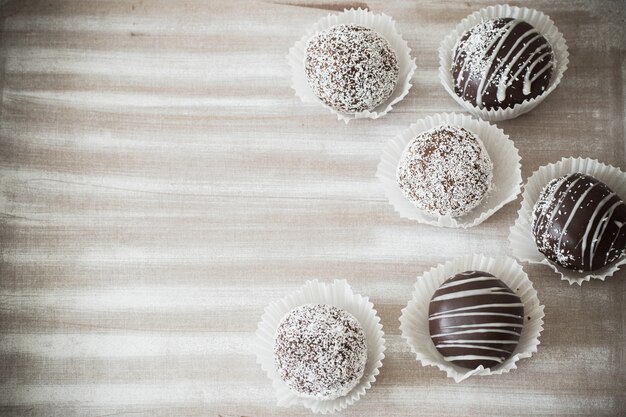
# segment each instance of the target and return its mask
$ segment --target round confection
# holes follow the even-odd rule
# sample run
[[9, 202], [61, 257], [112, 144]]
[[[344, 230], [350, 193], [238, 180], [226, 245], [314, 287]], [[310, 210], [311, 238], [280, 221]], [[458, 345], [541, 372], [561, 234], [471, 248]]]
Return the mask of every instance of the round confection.
[[418, 135], [407, 145], [399, 162], [396, 178], [400, 188], [407, 199], [420, 209], [436, 216], [448, 215], [458, 217], [466, 214], [479, 205], [491, 188], [493, 166], [491, 160], [480, 139], [467, 129], [444, 125]]
[[604, 183], [589, 175], [578, 173], [574, 173], [551, 180], [543, 190], [533, 210], [532, 230], [538, 250], [550, 260], [564, 268], [581, 272], [597, 270], [615, 261], [624, 253], [626, 246], [626, 203]]
[[367, 356], [367, 350], [364, 332], [358, 320], [348, 312], [332, 305], [314, 304], [306, 304], [291, 310], [281, 321], [278, 327], [274, 351], [278, 373], [293, 392], [302, 397], [326, 400], [334, 399], [345, 395], [356, 386], [364, 373]]
[[485, 368], [493, 368], [503, 363], [515, 350], [522, 332], [524, 317], [524, 307], [519, 297], [503, 282], [489, 273], [480, 271], [466, 271], [446, 280], [434, 293], [429, 306], [429, 328], [432, 341], [445, 360], [461, 367], [474, 370], [481, 365]]
[[555, 68], [555, 58], [551, 45], [533, 26], [523, 20], [507, 18], [484, 21], [465, 32], [457, 42], [451, 70], [456, 94], [464, 100], [482, 109], [505, 109], [541, 95], [548, 87]]
[[386, 100], [394, 91], [399, 75], [399, 66], [396, 54], [386, 39], [373, 30], [359, 25], [342, 25], [332, 27], [317, 34], [309, 41], [305, 54], [305, 71], [310, 87], [319, 99], [334, 110], [345, 113], [355, 113], [373, 109]]

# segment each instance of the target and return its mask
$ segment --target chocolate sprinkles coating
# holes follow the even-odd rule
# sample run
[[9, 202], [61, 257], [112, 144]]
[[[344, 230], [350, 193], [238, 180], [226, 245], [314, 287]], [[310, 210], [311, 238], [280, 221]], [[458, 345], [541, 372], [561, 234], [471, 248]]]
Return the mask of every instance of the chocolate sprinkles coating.
[[599, 269], [614, 262], [624, 253], [626, 246], [626, 203], [604, 183], [589, 175], [578, 173], [574, 173], [552, 180], [546, 185], [533, 209], [532, 230], [538, 250], [550, 260], [567, 269], [583, 272]]
[[480, 139], [468, 130], [448, 125], [443, 125], [418, 135], [409, 143], [404, 151], [397, 168], [396, 177], [399, 186], [406, 198], [417, 207], [433, 215], [447, 215], [458, 217], [466, 214], [479, 205], [491, 188], [493, 164]]
[[308, 82], [316, 96], [324, 103], [336, 111], [351, 114], [373, 109], [383, 102], [394, 92], [399, 76], [399, 66], [396, 54], [386, 39], [373, 30], [362, 26], [341, 24], [317, 33], [308, 43], [305, 53], [305, 71]]
[[278, 373], [283, 381], [299, 396], [327, 400], [334, 399], [348, 394], [358, 383], [363, 376], [367, 359], [367, 348], [363, 328], [355, 317], [346, 311], [332, 305], [314, 304], [305, 304], [290, 311], [281, 321], [277, 330], [274, 352]]
[[455, 46], [453, 61], [451, 70], [456, 94], [464, 100], [475, 106], [489, 110], [509, 108], [526, 100], [541, 95], [548, 87], [555, 68], [555, 58], [551, 45], [533, 26], [523, 20], [507, 18], [484, 21], [465, 32]]
[[429, 306], [429, 329], [432, 341], [445, 360], [464, 368], [474, 369], [481, 365], [485, 368], [493, 368], [503, 363], [514, 351], [520, 338], [524, 320], [524, 308], [521, 299], [503, 282], [489, 273], [481, 271], [466, 271], [446, 280], [434, 293]]

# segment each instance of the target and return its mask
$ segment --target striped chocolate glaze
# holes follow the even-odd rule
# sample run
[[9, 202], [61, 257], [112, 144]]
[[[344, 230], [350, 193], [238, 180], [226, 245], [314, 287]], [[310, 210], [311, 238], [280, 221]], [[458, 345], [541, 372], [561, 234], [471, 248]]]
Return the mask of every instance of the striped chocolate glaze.
[[550, 43], [533, 26], [523, 20], [506, 18], [484, 21], [464, 33], [457, 43], [451, 68], [457, 95], [479, 108], [506, 108], [542, 94], [549, 85], [555, 65], [555, 59]]
[[524, 316], [523, 304], [518, 296], [503, 282], [487, 272], [477, 271], [465, 271], [447, 280], [436, 290], [429, 305], [429, 327], [431, 338], [436, 348], [443, 356], [445, 360], [465, 368], [474, 369], [481, 365], [485, 368], [491, 368], [500, 365], [511, 355], [517, 345], [522, 331]]
[[626, 205], [623, 200], [605, 184], [589, 175], [578, 173], [574, 173], [553, 180], [544, 188], [533, 210], [532, 231], [539, 251], [552, 261], [566, 268], [579, 271], [592, 271], [603, 267], [615, 261], [623, 254], [626, 247]]

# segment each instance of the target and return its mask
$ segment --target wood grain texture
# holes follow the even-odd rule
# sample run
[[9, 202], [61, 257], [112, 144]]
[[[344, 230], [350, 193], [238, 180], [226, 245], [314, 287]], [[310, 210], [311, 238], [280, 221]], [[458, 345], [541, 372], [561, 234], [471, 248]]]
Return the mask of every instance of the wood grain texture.
[[[383, 144], [414, 120], [438, 112], [461, 110], [438, 83], [438, 43], [463, 18], [491, 1], [365, 2], [297, 1], [1, 1], [0, 48], [0, 416], [309, 416], [305, 408], [278, 409], [269, 381], [254, 361], [254, 331], [265, 306], [300, 287], [308, 279], [347, 279], [357, 292], [369, 296], [380, 313], [387, 339], [387, 355], [377, 382], [363, 399], [339, 415], [502, 416], [616, 416], [626, 414], [626, 269], [606, 281], [569, 287], [546, 267], [525, 266], [547, 310], [539, 352], [509, 374], [455, 383], [436, 369], [420, 367], [400, 336], [398, 318], [409, 297], [415, 277], [436, 264], [467, 253], [509, 254], [506, 239], [520, 201], [508, 205], [480, 226], [469, 230], [438, 229], [399, 218], [385, 199], [374, 175]], [[623, 1], [544, 1], [523, 3], [551, 16], [569, 44], [571, 64], [560, 86], [538, 109], [518, 119], [499, 123], [521, 151], [524, 179], [540, 166], [567, 156], [586, 156], [626, 169], [624, 132], [625, 14]], [[302, 104], [290, 90], [286, 51], [319, 17], [355, 4], [394, 16], [418, 63], [411, 93], [386, 118], [342, 124], [320, 107]]]

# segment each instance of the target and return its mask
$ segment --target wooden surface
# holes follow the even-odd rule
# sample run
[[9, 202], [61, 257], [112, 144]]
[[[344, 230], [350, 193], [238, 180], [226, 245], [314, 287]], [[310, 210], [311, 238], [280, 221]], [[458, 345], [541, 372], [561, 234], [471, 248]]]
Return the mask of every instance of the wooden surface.
[[[340, 415], [499, 416], [617, 416], [626, 414], [626, 269], [606, 281], [570, 286], [545, 267], [525, 266], [546, 308], [545, 328], [538, 353], [509, 374], [455, 383], [438, 370], [419, 365], [400, 336], [398, 318], [409, 297], [415, 277], [435, 264], [472, 252], [509, 254], [506, 238], [520, 201], [508, 205], [480, 226], [469, 230], [443, 230], [401, 219], [387, 203], [374, 175], [382, 145], [414, 120], [438, 112], [461, 110], [438, 83], [438, 43], [462, 18], [490, 2], [432, 2], [169, 1], [1, 1], [0, 212], [0, 416], [306, 416], [305, 408], [277, 409], [271, 384], [254, 360], [254, 332], [265, 306], [300, 287], [308, 279], [346, 278], [357, 292], [370, 296], [380, 314], [387, 340], [387, 357], [372, 391]], [[571, 64], [560, 86], [542, 105], [526, 116], [499, 124], [521, 150], [524, 179], [541, 165], [569, 156], [587, 156], [626, 169], [624, 131], [625, 17], [624, 2], [562, 1], [525, 2], [551, 16], [568, 42]], [[392, 15], [416, 57], [418, 69], [410, 95], [383, 119], [342, 124], [321, 108], [300, 103], [290, 88], [285, 53], [310, 25], [328, 13], [355, 5]]]

